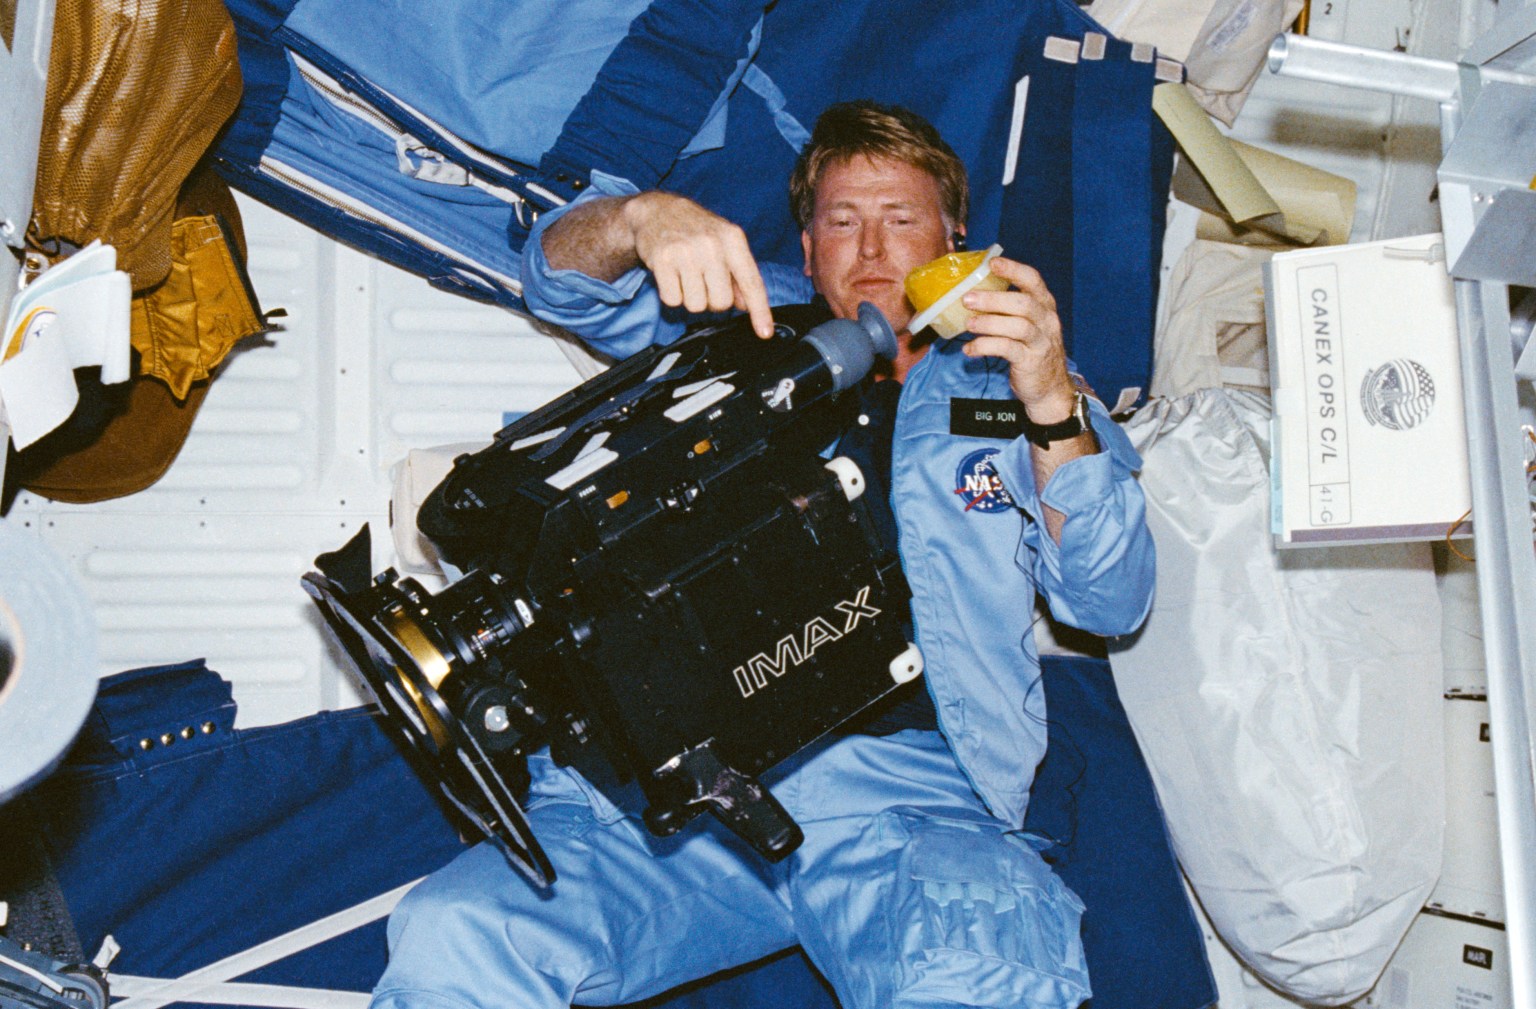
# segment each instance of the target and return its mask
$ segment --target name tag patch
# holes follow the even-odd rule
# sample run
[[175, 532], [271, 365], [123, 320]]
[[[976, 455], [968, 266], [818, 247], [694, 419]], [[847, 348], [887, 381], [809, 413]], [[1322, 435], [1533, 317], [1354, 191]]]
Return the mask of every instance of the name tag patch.
[[1024, 429], [1024, 411], [1021, 404], [1010, 400], [996, 400], [951, 398], [950, 403], [950, 434], [959, 436], [1013, 439], [1022, 434]]

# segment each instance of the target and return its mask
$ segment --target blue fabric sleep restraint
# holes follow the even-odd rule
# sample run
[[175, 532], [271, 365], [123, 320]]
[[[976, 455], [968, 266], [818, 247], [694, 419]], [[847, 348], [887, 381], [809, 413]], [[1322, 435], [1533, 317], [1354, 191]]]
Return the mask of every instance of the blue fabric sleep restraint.
[[[1076, 39], [1100, 28], [1074, 4], [1050, 1], [1021, 4], [1014, 0], [981, 0], [967, 5], [863, 2], [830, 5], [816, 0], [781, 0], [764, 17], [762, 45], [752, 65], [774, 84], [785, 100], [777, 118], [788, 116], [809, 130], [826, 106], [857, 97], [907, 106], [932, 122], [968, 168], [972, 191], [971, 247], [984, 247], [998, 232], [1002, 198], [1001, 183], [1017, 61], [1053, 34]], [[743, 224], [761, 261], [798, 262], [801, 257], [798, 229], [790, 216], [784, 186], [799, 150], [783, 134], [774, 113], [757, 92], [742, 86], [729, 97], [726, 145], [678, 163], [662, 183]], [[1041, 166], [1045, 185], [1062, 185], [1061, 164]], [[743, 192], [741, 179], [761, 179], [765, 183]], [[966, 43], [985, 32], [988, 48]]]
[[[88, 956], [111, 934], [123, 949], [110, 968], [117, 974], [173, 978], [361, 902], [432, 871], [463, 848], [456, 831], [374, 716], [363, 709], [320, 714], [282, 725], [234, 731], [235, 708], [229, 683], [199, 660], [105, 677], [87, 727], [60, 769], [32, 792], [58, 876]], [[240, 980], [367, 992], [382, 968], [385, 945], [382, 920], [286, 958]]]
[[[491, 7], [462, 0], [389, 8], [387, 17], [361, 16], [356, 4], [339, 0], [229, 0], [237, 28], [246, 96], [215, 152], [215, 165], [236, 188], [457, 294], [521, 310], [518, 253], [533, 215], [570, 198], [585, 185], [586, 169], [565, 169], [562, 155], [588, 161], [592, 152], [573, 142], [565, 154], [550, 151], [574, 107], [590, 87], [608, 131], [570, 130], [620, 150], [619, 160], [639, 181], [653, 186], [659, 176], [624, 147], [612, 124], [625, 120], [656, 149], [661, 170], [723, 128], [710, 114], [747, 66], [762, 6], [738, 5], [729, 11], [745, 28], [698, 0], [574, 0], [558, 5], [526, 3]], [[623, 107], [638, 96], [618, 86], [634, 75], [636, 59], [659, 72], [671, 94], [659, 104], [654, 81], [638, 89], [649, 104], [644, 110]], [[301, 75], [301, 59], [332, 80], [323, 86]], [[622, 43], [613, 71], [600, 76], [605, 59]], [[713, 61], [701, 58], [710, 45], [720, 53]]]
[[[996, 235], [1009, 255], [1036, 264], [1061, 303], [1069, 350], [1088, 382], [1112, 403], [1121, 388], [1148, 386], [1165, 206], [1172, 165], [1172, 140], [1150, 109], [1155, 63], [1131, 59], [1131, 45], [1110, 38], [1074, 5], [991, 0], [969, 5], [828, 5], [812, 0], [783, 0], [764, 16], [762, 41], [744, 86], [729, 92], [724, 143], [680, 161], [660, 179], [662, 187], [681, 192], [743, 225], [762, 261], [798, 262], [801, 242], [780, 185], [768, 181], [789, 178], [804, 133], [829, 104], [859, 96], [908, 106], [932, 121], [966, 165], [971, 181], [970, 246], [983, 248]], [[1044, 58], [1046, 38], [1079, 41], [1093, 31], [1106, 43], [1103, 58], [1070, 64]], [[1031, 77], [1011, 186], [1003, 187], [1017, 84]], [[1011, 42], [979, 54], [975, 47], [935, 44], [970, 37], [982, 25], [1008, 25]], [[627, 177], [623, 163], [608, 161], [610, 174]], [[743, 188], [741, 179], [764, 179], [764, 185]], [[806, 52], [809, 37], [822, 40], [816, 52]]]
[[[1120, 387], [1147, 385], [1170, 145], [1150, 112], [1152, 63], [1127, 62], [1126, 46], [1111, 42], [1104, 60], [1062, 64], [1042, 59], [1047, 37], [1077, 40], [1101, 29], [1069, 0], [981, 0], [965, 5], [859, 0], [708, 3], [704, 0], [602, 0], [488, 5], [462, 0], [390, 8], [388, 17], [370, 17], [352, 0], [228, 0], [237, 25], [246, 97], [215, 153], [218, 168], [236, 187], [332, 235], [462, 295], [522, 310], [518, 257], [533, 212], [579, 193], [592, 169], [685, 194], [743, 225], [761, 261], [797, 262], [802, 253], [783, 187], [806, 133], [829, 103], [859, 97], [907, 105], [933, 121], [969, 169], [973, 193], [969, 244], [979, 249], [999, 237], [1009, 253], [1040, 266], [1064, 310], [1070, 349], [1091, 385], [1111, 399]], [[349, 113], [299, 73], [299, 57], [337, 81], [341, 94], [387, 112], [394, 125], [384, 130]], [[1016, 85], [1027, 74], [1030, 93], [1013, 186], [1002, 188]], [[273, 165], [286, 165], [319, 184], [273, 176]], [[453, 168], [503, 191], [454, 183]], [[454, 146], [453, 136], [494, 161], [488, 165]], [[988, 47], [965, 44], [984, 31]], [[436, 153], [423, 155], [395, 132]]]
[[1131, 60], [1132, 45], [1110, 38], [1104, 59], [1079, 61], [1075, 107], [1079, 123], [1094, 122], [1094, 128], [1074, 128], [1073, 188], [1085, 196], [1074, 200], [1073, 251], [1074, 330], [1084, 335], [1067, 348], [1111, 405], [1121, 389], [1136, 387], [1146, 394], [1152, 366], [1152, 342], [1143, 336], [1155, 323], [1160, 259], [1174, 151], [1173, 139], [1153, 110], [1147, 97], [1155, 84], [1153, 63]]

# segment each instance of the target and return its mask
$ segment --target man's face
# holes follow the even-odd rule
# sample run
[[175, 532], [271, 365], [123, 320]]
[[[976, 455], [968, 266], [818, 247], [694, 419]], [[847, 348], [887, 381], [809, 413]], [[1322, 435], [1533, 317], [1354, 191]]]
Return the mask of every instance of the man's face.
[[875, 303], [899, 333], [905, 330], [914, 313], [904, 294], [903, 281], [909, 271], [953, 249], [951, 229], [942, 212], [942, 197], [937, 179], [921, 169], [893, 159], [858, 157], [826, 166], [816, 184], [814, 218], [801, 236], [806, 259], [805, 271], [839, 318], [855, 318], [860, 301]]

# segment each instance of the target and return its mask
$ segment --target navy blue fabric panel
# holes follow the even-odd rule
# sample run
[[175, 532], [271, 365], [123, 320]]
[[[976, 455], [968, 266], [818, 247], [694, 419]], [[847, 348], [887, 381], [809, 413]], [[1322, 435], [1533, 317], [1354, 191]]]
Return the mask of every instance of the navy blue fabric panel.
[[1090, 384], [1111, 404], [1121, 388], [1137, 387], [1145, 392], [1150, 381], [1158, 256], [1147, 260], [1153, 232], [1161, 236], [1167, 189], [1155, 192], [1150, 149], [1151, 90], [1154, 84], [1154, 63], [1129, 60], [1130, 44], [1111, 40], [1105, 58], [1077, 63], [1076, 127], [1073, 133], [1074, 246], [1073, 295], [1074, 341], [1068, 349]]
[[[973, 194], [971, 246], [990, 242], [996, 232], [998, 183], [1001, 177], [1013, 83], [1013, 49], [1040, 32], [1082, 32], [1089, 22], [1072, 5], [994, 0], [968, 4], [834, 5], [799, 0], [776, 7], [765, 24], [764, 49], [759, 61], [786, 95], [788, 106], [808, 128], [829, 104], [862, 97], [907, 106], [932, 121], [968, 168]], [[823, 44], [813, 51], [796, 42], [821, 32]], [[985, 32], [987, 48], [965, 43]]]
[[613, 49], [593, 85], [568, 116], [558, 139], [540, 163], [541, 172], [582, 174], [594, 168], [627, 179], [643, 189], [655, 186], [698, 130], [747, 49], [748, 38], [765, 10], [763, 0], [657, 0], [633, 21], [628, 35]]
[[722, 148], [702, 153], [676, 163], [660, 181], [660, 187], [685, 194], [711, 210], [736, 222], [747, 232], [754, 252], [763, 261], [798, 265], [804, 262], [797, 229], [792, 221], [786, 184], [797, 154], [779, 135], [762, 100], [746, 88], [737, 88], [727, 104], [726, 143]]
[[243, 165], [255, 165], [270, 143], [280, 115], [281, 106], [288, 82], [288, 70], [284, 48], [254, 31], [248, 31], [246, 23], [237, 17], [238, 53], [243, 89], [240, 104], [213, 147], [215, 156]]
[[[932, 121], [968, 167], [972, 183], [971, 247], [984, 247], [998, 235], [1004, 197], [1001, 186], [1018, 59], [1025, 51], [1038, 51], [1046, 34], [1077, 38], [1097, 26], [1074, 5], [1056, 0], [987, 0], [966, 4], [828, 4], [819, 0], [782, 0], [765, 15], [761, 48], [755, 63], [786, 96], [786, 110], [808, 130], [827, 105], [857, 97], [905, 105]], [[727, 145], [682, 161], [662, 180], [663, 187], [686, 194], [741, 223], [761, 259], [794, 264], [801, 260], [798, 230], [788, 207], [784, 184], [797, 154], [780, 135], [758, 96], [740, 87], [731, 98]], [[1027, 171], [1045, 171], [1049, 185], [1062, 189], [1069, 162], [1025, 166]], [[988, 49], [955, 41], [974, 38], [984, 32]]]
[[1004, 187], [997, 240], [1008, 255], [1036, 268], [1055, 298], [1069, 357], [1074, 346], [1073, 286], [1074, 240], [1073, 133], [1076, 92], [1075, 66], [1044, 57], [1041, 45], [1020, 53], [1016, 68], [1017, 79], [1028, 79], [1024, 116], [1019, 140], [1016, 171], [1010, 184]]
[[[165, 760], [219, 745], [233, 728], [236, 710], [230, 685], [199, 659], [172, 666], [147, 667], [119, 673], [101, 680], [95, 702], [70, 752], [72, 763], [122, 763], [135, 770], [145, 770]], [[159, 694], [172, 692], [178, 697], [176, 725], [165, 721]]]
[[1109, 664], [1099, 659], [1045, 655], [1041, 668], [1049, 715], [1049, 748], [1037, 771], [1024, 829], [1056, 842], [1041, 854], [1084, 902], [1083, 938], [1093, 990], [1092, 1009], [1201, 1009], [1215, 1003], [1217, 995], [1202, 936], [1181, 881], [1155, 790], [1116, 690]]
[[[438, 867], [463, 848], [456, 831], [375, 717], [362, 710], [322, 714], [284, 725], [203, 735], [197, 720], [207, 708], [207, 680], [188, 678], [186, 666], [103, 685], [102, 706], [132, 710], [133, 719], [117, 718], [112, 731], [156, 740], [152, 751], [129, 759], [104, 759], [100, 745], [77, 749], [35, 793], [50, 853], [86, 950], [91, 953], [108, 933], [123, 947], [112, 968], [122, 973], [174, 977], [392, 889]], [[382, 968], [385, 952], [381, 922], [261, 971], [259, 980], [367, 991]], [[179, 738], [179, 729], [192, 725], [194, 741]], [[157, 742], [167, 732], [176, 739], [169, 746]]]
[[798, 947], [764, 961], [721, 974], [645, 1002], [632, 1004], [628, 1009], [795, 1009], [838, 1009], [839, 1003], [830, 988]]
[[[1001, 240], [1006, 250], [1035, 265], [1056, 297], [1068, 353], [1092, 387], [1112, 404], [1121, 388], [1149, 386], [1156, 297], [1171, 156], [1151, 109], [1154, 64], [1130, 60], [1130, 45], [1109, 38], [1104, 58], [1065, 63], [1028, 53], [1020, 71], [1031, 79], [1017, 175], [1005, 194]], [[1045, 166], [1061, 166], [1061, 172], [1050, 173]]]
[[[31, 793], [84, 949], [92, 955], [108, 933], [123, 947], [111, 969], [130, 976], [175, 977], [390, 890], [442, 866], [464, 849], [455, 825], [408, 763], [382, 721], [362, 709], [323, 713], [278, 726], [231, 732], [234, 710], [228, 681], [198, 661], [126, 672], [104, 680], [96, 707], [62, 768]], [[644, 1003], [645, 1009], [728, 1009], [768, 1004], [835, 1009], [835, 1001], [796, 951]], [[380, 919], [236, 978], [244, 982], [370, 991], [387, 959], [384, 923]]]
[[242, 40], [247, 33], [259, 37], [269, 37], [289, 16], [299, 0], [226, 0], [226, 5], [242, 34]]

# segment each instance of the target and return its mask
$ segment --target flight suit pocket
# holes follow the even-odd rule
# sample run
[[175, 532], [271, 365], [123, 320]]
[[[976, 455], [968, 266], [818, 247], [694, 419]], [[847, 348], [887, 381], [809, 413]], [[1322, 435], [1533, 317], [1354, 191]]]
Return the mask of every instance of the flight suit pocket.
[[903, 850], [902, 880], [910, 890], [901, 903], [909, 919], [901, 931], [917, 947], [904, 950], [905, 980], [895, 1004], [910, 1007], [950, 1003], [981, 1006], [1074, 1008], [1090, 995], [1080, 936], [1082, 904], [1018, 834], [991, 820], [939, 818], [901, 813], [909, 839]]

